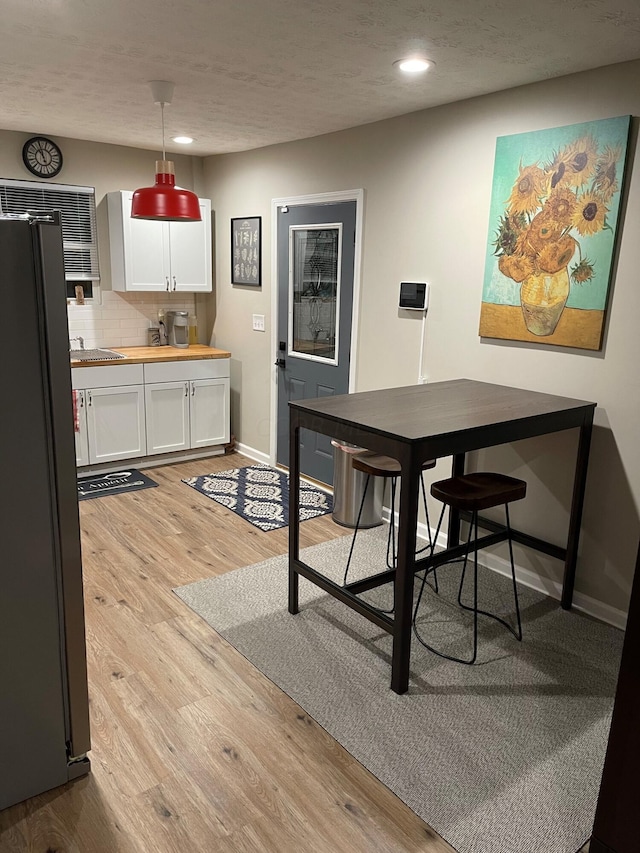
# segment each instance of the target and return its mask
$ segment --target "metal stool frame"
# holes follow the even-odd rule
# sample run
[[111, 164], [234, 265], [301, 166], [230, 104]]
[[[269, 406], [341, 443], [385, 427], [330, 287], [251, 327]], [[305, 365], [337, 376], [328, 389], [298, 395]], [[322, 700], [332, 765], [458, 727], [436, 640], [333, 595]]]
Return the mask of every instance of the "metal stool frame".
[[[428, 574], [436, 569], [427, 569], [423, 577], [413, 615], [412, 624], [416, 639], [428, 650], [448, 660], [468, 665], [474, 664], [477, 658], [478, 642], [478, 614], [489, 617], [499, 622], [507, 628], [519, 642], [523, 638], [515, 571], [508, 503], [505, 503], [506, 526], [517, 622], [517, 629], [513, 627], [501, 617], [479, 608], [478, 601], [478, 510], [472, 510], [469, 526], [469, 535], [467, 540], [457, 600], [460, 607], [473, 613], [473, 652], [470, 659], [466, 659], [447, 654], [436, 649], [426, 642], [420, 634], [416, 623], [419, 608]], [[473, 591], [473, 606], [466, 605], [461, 601], [469, 554], [472, 547], [474, 552]], [[437, 542], [447, 504], [443, 505], [434, 539]], [[472, 537], [475, 529], [475, 536], [472, 546]]]
[[[395, 530], [395, 506], [397, 482], [399, 475], [387, 477], [391, 482], [391, 505], [389, 531], [387, 539], [386, 565], [389, 570], [396, 570], [397, 561]], [[359, 525], [365, 502], [371, 474], [367, 474], [362, 497], [343, 578], [343, 586], [347, 585], [348, 574], [357, 536], [359, 529]], [[422, 547], [416, 550], [416, 555], [421, 553], [428, 549], [433, 553], [434, 541], [432, 537], [429, 519], [426, 490], [422, 473], [420, 480], [427, 529], [428, 543]], [[438, 585], [436, 569], [433, 570], [434, 580], [434, 591], [438, 594]], [[376, 608], [382, 613], [393, 613], [395, 609], [395, 598], [391, 610]]]

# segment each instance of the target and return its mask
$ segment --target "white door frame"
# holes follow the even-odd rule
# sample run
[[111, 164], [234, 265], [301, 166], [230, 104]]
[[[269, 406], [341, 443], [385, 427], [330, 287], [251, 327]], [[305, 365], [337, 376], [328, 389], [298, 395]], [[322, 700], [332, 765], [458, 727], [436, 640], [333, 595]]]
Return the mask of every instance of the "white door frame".
[[272, 199], [271, 209], [272, 259], [271, 284], [271, 310], [272, 326], [271, 341], [272, 373], [270, 406], [271, 410], [270, 425], [270, 464], [275, 466], [277, 447], [277, 414], [278, 368], [274, 365], [278, 350], [278, 267], [277, 235], [278, 227], [278, 208], [284, 206], [293, 206], [335, 203], [350, 201], [356, 201], [356, 221], [353, 280], [353, 307], [351, 329], [349, 383], [349, 394], [354, 390], [356, 373], [356, 346], [358, 338], [360, 298], [364, 197], [364, 189], [330, 192]]

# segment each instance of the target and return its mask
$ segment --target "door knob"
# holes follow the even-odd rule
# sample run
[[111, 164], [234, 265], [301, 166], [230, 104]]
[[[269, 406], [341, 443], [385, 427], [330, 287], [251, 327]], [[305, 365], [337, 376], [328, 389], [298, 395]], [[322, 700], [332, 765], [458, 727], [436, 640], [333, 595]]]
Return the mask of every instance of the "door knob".
[[285, 359], [283, 358], [277, 358], [275, 362], [275, 365], [279, 367], [284, 368], [285, 366]]

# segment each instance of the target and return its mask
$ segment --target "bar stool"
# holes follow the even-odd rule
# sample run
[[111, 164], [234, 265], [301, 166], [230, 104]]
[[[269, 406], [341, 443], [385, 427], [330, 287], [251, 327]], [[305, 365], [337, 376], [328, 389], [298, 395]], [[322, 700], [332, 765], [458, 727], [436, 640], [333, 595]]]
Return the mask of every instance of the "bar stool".
[[[477, 658], [478, 638], [478, 614], [490, 617], [504, 625], [519, 640], [523, 640], [515, 572], [509, 514], [509, 504], [525, 497], [527, 482], [498, 473], [477, 472], [451, 478], [431, 484], [431, 495], [443, 503], [434, 541], [437, 541], [446, 507], [462, 511], [470, 511], [472, 515], [458, 594], [458, 604], [464, 609], [473, 613], [473, 654], [469, 660], [446, 654], [433, 648], [420, 636], [416, 621], [428, 571], [424, 575], [413, 615], [413, 628], [416, 637], [421, 644], [431, 651], [446, 659], [466, 664], [473, 664]], [[517, 624], [517, 630], [499, 616], [478, 608], [478, 512], [501, 504], [505, 507], [506, 523]], [[462, 595], [469, 553], [473, 547], [474, 553], [473, 596], [473, 607], [463, 604]], [[472, 541], [475, 525], [475, 537]]]
[[[391, 489], [391, 515], [387, 543], [386, 564], [389, 569], [395, 569], [397, 561], [395, 534], [395, 503], [397, 482], [401, 472], [401, 467], [398, 461], [387, 456], [366, 450], [352, 456], [352, 466], [357, 470], [366, 474], [365, 485], [344, 574], [343, 585], [347, 584], [347, 578], [368, 488], [372, 476], [380, 477], [390, 481]], [[419, 554], [428, 549], [433, 550], [433, 542], [431, 534], [428, 512], [426, 491], [422, 475], [424, 471], [435, 467], [436, 460], [427, 460], [422, 464], [420, 481], [426, 520], [428, 543], [415, 552]], [[434, 571], [435, 592], [437, 592], [437, 576]]]

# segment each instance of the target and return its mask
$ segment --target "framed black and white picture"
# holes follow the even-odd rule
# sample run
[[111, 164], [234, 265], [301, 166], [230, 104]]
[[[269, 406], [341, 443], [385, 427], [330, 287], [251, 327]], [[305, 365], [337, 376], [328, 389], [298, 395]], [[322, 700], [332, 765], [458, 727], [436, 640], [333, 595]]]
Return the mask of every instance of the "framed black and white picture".
[[232, 263], [231, 280], [232, 284], [255, 286], [261, 287], [261, 217], [231, 218], [231, 255]]

